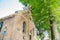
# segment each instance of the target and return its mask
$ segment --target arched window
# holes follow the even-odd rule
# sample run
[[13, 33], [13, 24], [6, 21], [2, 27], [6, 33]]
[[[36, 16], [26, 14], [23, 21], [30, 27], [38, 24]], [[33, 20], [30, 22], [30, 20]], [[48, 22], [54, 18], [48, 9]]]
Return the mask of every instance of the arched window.
[[30, 20], [31, 22], [31, 17]]
[[3, 22], [0, 22], [0, 33], [3, 25]]
[[26, 30], [26, 24], [27, 23], [23, 22], [23, 31], [25, 34]]
[[29, 40], [33, 39], [32, 38], [31, 34], [30, 36], [29, 34]]

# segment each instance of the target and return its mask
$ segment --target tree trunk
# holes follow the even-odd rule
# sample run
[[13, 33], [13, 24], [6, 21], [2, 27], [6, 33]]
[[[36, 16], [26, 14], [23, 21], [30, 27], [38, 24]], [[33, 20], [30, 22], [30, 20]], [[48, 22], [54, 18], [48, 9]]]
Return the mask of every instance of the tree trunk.
[[50, 23], [51, 31], [51, 39], [54, 40], [59, 40], [59, 35], [56, 22], [52, 19], [51, 21], [50, 19]]

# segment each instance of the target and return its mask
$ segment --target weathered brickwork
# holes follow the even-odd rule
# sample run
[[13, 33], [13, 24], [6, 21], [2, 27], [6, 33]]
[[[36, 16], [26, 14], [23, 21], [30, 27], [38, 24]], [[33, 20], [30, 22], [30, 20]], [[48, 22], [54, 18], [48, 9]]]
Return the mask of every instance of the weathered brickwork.
[[24, 11], [19, 11], [14, 14], [4, 18], [0, 19], [0, 22], [3, 22], [3, 24], [0, 34], [0, 40], [36, 40], [36, 29], [34, 24], [32, 20], [31, 12], [30, 12], [27, 10], [22, 10]]

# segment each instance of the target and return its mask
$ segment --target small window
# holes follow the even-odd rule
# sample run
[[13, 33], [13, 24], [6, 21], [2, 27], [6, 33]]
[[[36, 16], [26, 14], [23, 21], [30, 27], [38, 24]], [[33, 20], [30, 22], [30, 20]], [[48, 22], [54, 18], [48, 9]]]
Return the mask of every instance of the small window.
[[30, 20], [31, 22], [31, 17]]
[[30, 34], [29, 36], [29, 40], [33, 39], [32, 38]]
[[5, 27], [3, 33], [2, 31], [2, 35], [5, 35], [7, 31], [7, 27]]
[[3, 25], [3, 22], [0, 22], [0, 33]]
[[25, 34], [26, 30], [26, 24], [27, 23], [23, 22], [23, 31]]

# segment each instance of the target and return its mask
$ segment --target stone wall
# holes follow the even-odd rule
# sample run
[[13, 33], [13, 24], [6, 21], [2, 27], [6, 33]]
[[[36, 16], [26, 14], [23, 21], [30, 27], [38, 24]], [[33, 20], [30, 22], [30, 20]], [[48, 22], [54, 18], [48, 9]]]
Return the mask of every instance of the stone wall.
[[[32, 17], [30, 11], [26, 10], [24, 11], [19, 11], [13, 15], [16, 15], [11, 17], [10, 16], [3, 19], [2, 18], [3, 22], [3, 26], [2, 29], [0, 33], [0, 40], [36, 40], [36, 33], [35, 26], [32, 20]], [[23, 32], [23, 25], [24, 21], [26, 24], [26, 30], [27, 31]]]

